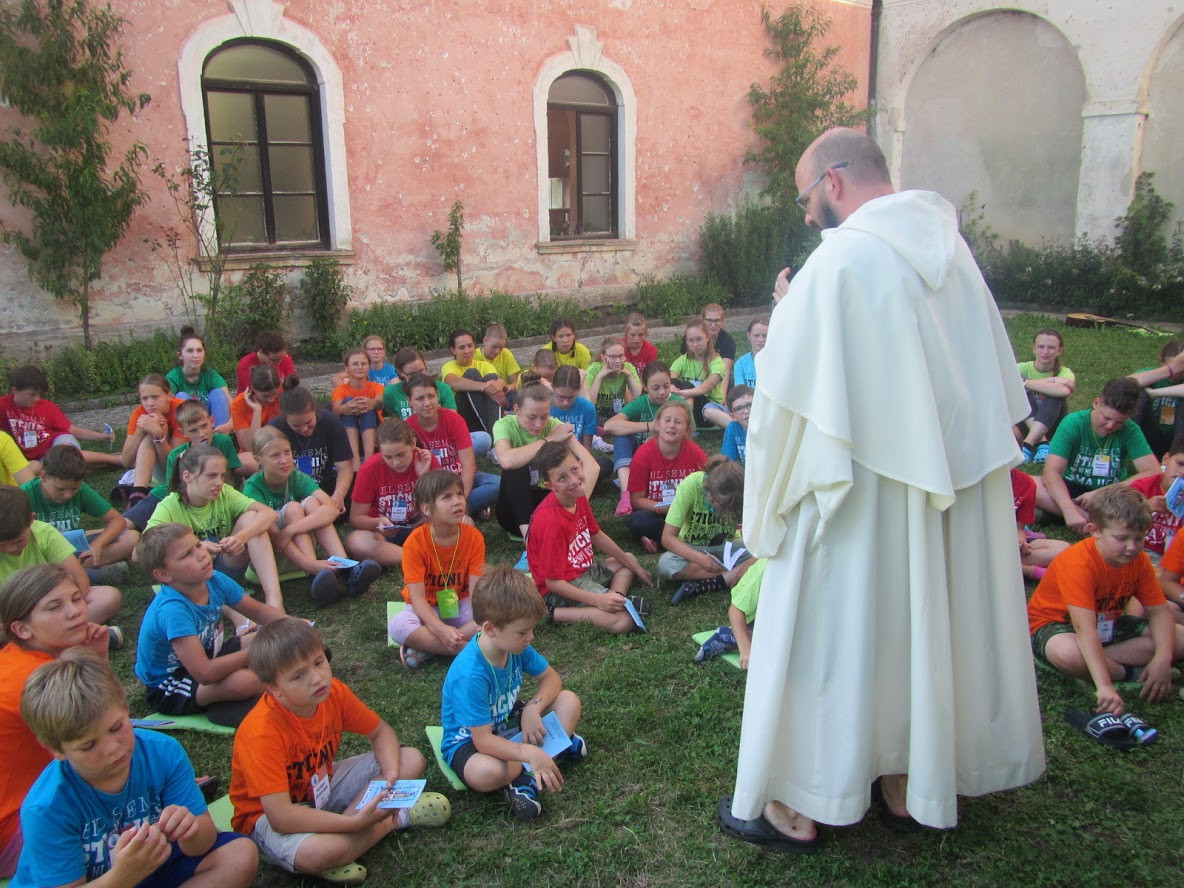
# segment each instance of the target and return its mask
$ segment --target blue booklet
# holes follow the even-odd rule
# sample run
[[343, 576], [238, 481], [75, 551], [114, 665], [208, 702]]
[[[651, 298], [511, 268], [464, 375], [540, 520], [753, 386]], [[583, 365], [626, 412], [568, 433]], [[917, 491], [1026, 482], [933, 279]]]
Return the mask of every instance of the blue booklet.
[[1184, 520], [1184, 476], [1180, 476], [1175, 479], [1165, 495], [1166, 506], [1171, 513], [1178, 519]]
[[387, 809], [412, 808], [424, 790], [426, 783], [425, 779], [396, 780], [393, 786], [388, 787], [386, 781], [376, 780], [370, 782], [360, 802], [356, 807], [360, 809], [370, 802], [376, 795], [382, 795], [377, 807]]
[[[541, 748], [552, 758], [571, 747], [571, 740], [555, 712], [547, 712], [541, 721], [546, 732]], [[520, 743], [524, 742], [521, 730], [504, 738], [512, 742]]]

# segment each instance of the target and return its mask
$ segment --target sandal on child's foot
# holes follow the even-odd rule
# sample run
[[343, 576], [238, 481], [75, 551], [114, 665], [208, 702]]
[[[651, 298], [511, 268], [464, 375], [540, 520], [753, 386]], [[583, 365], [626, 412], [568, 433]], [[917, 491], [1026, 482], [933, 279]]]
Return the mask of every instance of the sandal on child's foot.
[[431, 656], [430, 654], [410, 648], [404, 644], [399, 648], [401, 662], [404, 667], [408, 669], [416, 669], [423, 665]]
[[382, 569], [378, 563], [370, 559], [366, 559], [354, 566], [350, 572], [346, 587], [346, 596], [353, 598], [362, 596], [370, 587], [375, 580], [381, 575]]
[[365, 881], [368, 874], [366, 868], [360, 864], [354, 862], [342, 866], [329, 869], [318, 873], [317, 877], [325, 881], [337, 884], [359, 884]]
[[309, 575], [311, 597], [318, 607], [324, 607], [334, 604], [338, 599], [338, 589], [336, 571], [326, 568], [313, 575]]
[[656, 554], [659, 550], [659, 544], [649, 537], [643, 536], [641, 539], [641, 543], [646, 552], [650, 554]]
[[448, 822], [451, 812], [450, 803], [444, 795], [434, 792], [424, 792], [410, 809], [405, 809], [407, 813], [407, 821], [405, 827], [401, 821], [399, 828], [429, 828], [442, 826]]

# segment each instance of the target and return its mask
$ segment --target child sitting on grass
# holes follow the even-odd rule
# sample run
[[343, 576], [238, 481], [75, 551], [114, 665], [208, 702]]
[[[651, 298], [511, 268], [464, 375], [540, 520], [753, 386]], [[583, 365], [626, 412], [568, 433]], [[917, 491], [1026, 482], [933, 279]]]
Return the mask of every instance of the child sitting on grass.
[[350, 511], [350, 523], [355, 529], [345, 539], [345, 550], [355, 559], [369, 559], [383, 567], [394, 567], [402, 563], [402, 546], [410, 533], [422, 520], [414, 504], [413, 489], [420, 476], [441, 466], [431, 452], [418, 447], [414, 430], [403, 420], [389, 419], [383, 422], [378, 435], [379, 452], [368, 459], [359, 473], [353, 492]]
[[[70, 541], [91, 582], [116, 584], [126, 581], [128, 575], [127, 562], [139, 538], [139, 532], [128, 528], [126, 521], [112, 506], [86, 483], [87, 465], [80, 451], [68, 444], [59, 444], [50, 448], [42, 459], [40, 477], [24, 484], [21, 489], [28, 495], [31, 507], [40, 520], [52, 525]], [[103, 530], [88, 530], [82, 528], [80, 516], [84, 513], [103, 522]]]
[[732, 387], [727, 394], [725, 401], [732, 419], [726, 428], [721, 448], [722, 454], [743, 466], [746, 459], [746, 437], [754, 395], [753, 389], [743, 383]]
[[332, 392], [332, 408], [344, 427], [352, 449], [354, 471], [358, 470], [362, 462], [374, 454], [379, 412], [382, 405], [384, 388], [381, 384], [368, 380], [369, 361], [364, 350], [360, 348], [352, 348], [345, 351], [344, 360], [346, 379]]
[[[418, 349], [406, 347], [399, 350], [393, 358], [398, 377], [385, 387], [383, 399], [383, 412], [386, 418], [409, 419], [413, 412], [405, 386], [412, 376], [419, 374], [427, 374], [427, 365], [423, 355]], [[451, 387], [436, 378], [434, 382], [440, 407], [456, 411], [455, 395]]]
[[1035, 534], [1027, 530], [1027, 525], [1034, 523], [1037, 486], [1035, 478], [1013, 467], [1010, 472], [1016, 514], [1017, 534], [1023, 577], [1039, 582], [1045, 574], [1052, 559], [1071, 546], [1067, 541], [1047, 538], [1041, 534]]
[[[1094, 681], [1098, 713], [1109, 712], [1121, 717], [1126, 706], [1114, 682], [1143, 681], [1140, 697], [1153, 703], [1170, 695], [1172, 688], [1170, 671], [1172, 661], [1184, 655], [1184, 627], [1176, 626], [1147, 555], [1141, 550], [1152, 521], [1144, 497], [1127, 486], [1109, 486], [1097, 492], [1090, 504], [1088, 531], [1091, 537], [1075, 544], [1054, 560], [1027, 604], [1033, 654], [1059, 671], [1080, 679]], [[1146, 610], [1146, 619], [1123, 614], [1132, 595]]]
[[[565, 690], [559, 673], [531, 646], [535, 626], [547, 611], [529, 579], [515, 569], [501, 567], [490, 570], [473, 589], [473, 616], [480, 629], [451, 664], [442, 689], [442, 752], [446, 761], [468, 787], [478, 792], [502, 792], [512, 815], [521, 820], [533, 820], [543, 811], [538, 799], [540, 788], [558, 792], [565, 781], [554, 760], [540, 747], [546, 732], [542, 718], [553, 710], [572, 744], [560, 757], [577, 762], [587, 757], [588, 745], [576, 732], [581, 713], [581, 701], [571, 690]], [[524, 702], [519, 700], [523, 671], [540, 682], [534, 697]], [[523, 743], [506, 739], [520, 727]]]
[[[346, 558], [346, 552], [334, 525], [338, 512], [336, 505], [311, 477], [295, 468], [291, 446], [286, 436], [275, 427], [265, 427], [256, 434], [253, 444], [254, 459], [262, 469], [245, 483], [243, 493], [250, 498], [276, 511], [278, 518], [268, 531], [276, 558], [283, 557], [308, 574], [312, 598], [319, 607], [329, 606], [338, 600], [337, 568], [326, 560], [317, 557], [314, 540], [319, 544], [327, 557]], [[346, 594], [351, 597], [361, 596], [379, 572], [381, 567], [371, 561], [364, 561], [347, 572]]]
[[1166, 495], [1176, 479], [1184, 474], [1184, 434], [1173, 439], [1161, 461], [1162, 471], [1158, 474], [1149, 474], [1132, 480], [1129, 485], [1147, 498], [1152, 515], [1152, 524], [1145, 542], [1145, 549], [1156, 563], [1163, 556], [1182, 526], [1182, 522], [1167, 508]]
[[734, 540], [739, 545], [737, 522], [743, 510], [744, 468], [721, 454], [709, 458], [702, 471], [690, 474], [679, 483], [673, 502], [667, 514], [661, 543], [666, 550], [659, 558], [658, 571], [662, 578], [681, 582], [671, 601], [676, 604], [705, 592], [716, 591], [734, 587], [753, 561], [750, 556], [727, 569], [718, 559], [724, 555], [724, 543]]
[[497, 322], [489, 324], [484, 333], [482, 347], [476, 350], [476, 359], [493, 365], [505, 385], [508, 393], [514, 391], [521, 368], [512, 351], [506, 347], [508, 333], [503, 324]]
[[249, 498], [225, 482], [226, 457], [210, 445], [193, 445], [178, 459], [170, 484], [171, 492], [156, 508], [146, 525], [146, 531], [160, 524], [173, 522], [188, 525], [214, 559], [214, 568], [241, 582], [248, 566], [252, 566], [258, 577], [267, 603], [282, 612], [284, 607], [275, 559], [267, 531], [278, 518], [273, 510]]
[[237, 395], [231, 404], [230, 410], [236, 444], [249, 476], [259, 469], [248, 465], [244, 455], [251, 453], [253, 436], [280, 414], [279, 399], [282, 386], [275, 369], [269, 365], [260, 365], [251, 370], [249, 387]]
[[168, 523], [156, 525], [146, 531], [136, 550], [137, 563], [162, 587], [145, 612], [137, 643], [136, 677], [146, 686], [145, 700], [152, 709], [167, 715], [189, 715], [206, 709], [211, 722], [236, 726], [250, 707], [219, 705], [256, 699], [262, 688], [256, 675], [247, 668], [247, 654], [252, 634], [223, 640], [222, 609], [229, 606], [256, 623], [268, 623], [284, 616], [283, 612], [247, 597], [237, 583], [214, 569], [211, 555], [186, 524]]
[[[625, 552], [600, 528], [590, 508], [585, 492], [585, 479], [580, 461], [563, 442], [546, 442], [534, 459], [544, 486], [551, 491], [534, 512], [526, 540], [527, 560], [540, 595], [544, 598], [550, 618], [556, 622], [589, 622], [617, 635], [633, 631], [637, 626], [625, 607], [625, 598], [635, 578], [652, 587], [653, 579], [632, 553]], [[646, 599], [634, 596], [630, 598], [640, 616], [648, 615], [650, 609]], [[608, 556], [602, 560], [595, 557], [595, 550]]]
[[193, 768], [179, 741], [161, 732], [132, 729], [125, 690], [110, 666], [89, 650], [74, 647], [30, 675], [21, 704], [22, 717], [55, 759], [31, 787], [20, 813], [25, 843], [13, 885], [80, 885], [98, 880], [105, 885], [178, 885], [189, 883], [245, 888], [253, 882], [258, 866], [257, 850], [240, 834], [217, 831], [195, 779]]
[[[234, 740], [230, 797], [234, 807], [233, 828], [254, 839], [264, 857], [290, 872], [312, 874], [335, 883], [363, 882], [368, 871], [355, 860], [393, 831], [414, 826], [441, 826], [451, 816], [448, 800], [438, 793], [424, 792], [411, 809], [378, 809], [379, 795], [362, 807], [357, 806], [370, 782], [418, 778], [424, 773], [425, 759], [416, 749], [401, 746], [394, 730], [351, 692], [345, 684], [334, 678], [321, 637], [305, 622], [287, 617], [261, 628], [248, 653], [248, 663], [267, 691], [239, 727]], [[336, 760], [344, 731], [363, 736], [373, 748], [366, 753]]]
[[646, 422], [646, 427], [653, 430], [654, 435], [638, 448], [632, 459], [628, 485], [631, 501], [632, 512], [628, 517], [628, 528], [641, 542], [646, 551], [653, 553], [659, 552], [659, 541], [663, 535], [667, 513], [673, 503], [678, 484], [691, 473], [702, 469], [707, 459], [706, 454], [690, 439], [692, 419], [691, 406], [686, 402], [671, 396], [656, 412], [654, 422]]
[[646, 338], [648, 333], [648, 324], [644, 316], [634, 311], [626, 319], [622, 342], [625, 348], [625, 360], [634, 367], [639, 375], [644, 374], [647, 365], [658, 358], [657, 348]]
[[178, 356], [180, 363], [165, 374], [176, 397], [182, 400], [196, 399], [205, 404], [219, 432], [228, 433], [233, 429], [230, 416], [230, 397], [226, 380], [216, 371], [206, 364], [206, 349], [204, 341], [190, 325], [181, 329]]
[[[10, 486], [0, 486], [0, 582], [23, 568], [38, 564], [58, 564], [67, 572], [86, 598], [91, 619], [98, 623], [106, 623], [117, 613], [121, 605], [122, 597], [118, 589], [109, 585], [91, 585], [85, 570], [75, 554], [73, 545], [55, 528], [44, 522], [35, 520], [28, 496], [23, 490]], [[124, 637], [120, 628], [113, 625], [110, 629], [110, 647], [117, 649], [123, 646]]]
[[105, 658], [108, 652], [109, 628], [89, 621], [86, 599], [70, 575], [58, 564], [41, 564], [26, 567], [9, 577], [0, 588], [0, 637], [9, 642], [0, 647], [0, 754], [7, 765], [0, 775], [0, 879], [13, 876], [22, 843], [18, 810], [34, 780], [53, 758], [38, 741], [20, 715], [20, 699], [27, 678], [37, 667], [52, 660], [71, 647], [85, 646]]
[[149, 373], [140, 380], [137, 389], [139, 403], [130, 416], [125, 440], [121, 452], [121, 464], [128, 468], [117, 488], [129, 505], [134, 505], [149, 494], [148, 485], [155, 481], [167, 484], [165, 472], [166, 460], [172, 449], [186, 440], [176, 420], [175, 411], [184, 402], [173, 397], [170, 384], [162, 374]]
[[[39, 366], [28, 364], [11, 369], [7, 374], [11, 393], [0, 398], [0, 430], [7, 431], [30, 464], [34, 475], [38, 470], [37, 463], [51, 447], [57, 444], [69, 444], [80, 449], [79, 440], [111, 443], [113, 439], [108, 433], [95, 431], [74, 425], [54, 403], [48, 400], [49, 382], [45, 373]], [[119, 454], [96, 451], [82, 451], [88, 465], [121, 465]]]
[[752, 640], [752, 627], [755, 620], [760, 591], [767, 560], [762, 558], [756, 560], [731, 590], [731, 600], [728, 611], [728, 624], [718, 628], [716, 632], [701, 645], [694, 658], [695, 662], [703, 662], [734, 650], [739, 652], [739, 665], [742, 670], [748, 670]]
[[441, 469], [428, 472], [415, 483], [414, 506], [427, 522], [414, 529], [404, 543], [402, 567], [405, 584], [401, 594], [408, 605], [391, 620], [388, 626], [389, 637], [399, 644], [401, 660], [405, 668], [416, 668], [433, 655], [456, 656], [476, 631], [471, 606], [471, 589], [485, 570], [485, 543], [481, 532], [465, 521], [467, 511], [461, 478], [448, 471]]
[[527, 370], [536, 375], [527, 380], [525, 372], [519, 375], [517, 387], [519, 391], [532, 381], [538, 381], [550, 390], [553, 385], [553, 379], [559, 367], [559, 363], [554, 351], [543, 347], [535, 352], [531, 364]]

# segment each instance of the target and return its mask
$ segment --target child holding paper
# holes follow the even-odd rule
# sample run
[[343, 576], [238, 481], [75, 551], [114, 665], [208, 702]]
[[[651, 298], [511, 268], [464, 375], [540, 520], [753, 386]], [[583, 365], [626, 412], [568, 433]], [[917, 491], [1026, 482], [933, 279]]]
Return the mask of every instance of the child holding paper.
[[[626, 597], [635, 577], [652, 587], [653, 580], [634, 555], [621, 549], [598, 525], [585, 496], [585, 480], [581, 462], [564, 442], [546, 442], [534, 458], [543, 485], [551, 491], [534, 512], [526, 540], [526, 551], [529, 568], [553, 622], [589, 622], [615, 634], [627, 633], [640, 626], [626, 607]], [[639, 616], [649, 615], [649, 604], [644, 598], [632, 596], [630, 600]], [[608, 557], [600, 560], [593, 555], [597, 550]]]
[[[321, 637], [305, 621], [285, 617], [261, 628], [250, 649], [247, 662], [267, 691], [239, 727], [234, 740], [230, 797], [234, 806], [233, 829], [253, 838], [264, 856], [290, 872], [314, 874], [330, 882], [351, 884], [365, 880], [368, 871], [355, 860], [394, 830], [443, 825], [451, 815], [448, 800], [438, 793], [423, 793], [412, 809], [378, 808], [379, 796], [357, 808], [371, 781], [382, 779], [390, 787], [398, 780], [421, 777], [425, 766], [423, 755], [409, 747], [401, 747], [393, 729], [333, 676]], [[370, 752], [335, 761], [345, 731], [364, 736], [372, 748]]]
[[391, 619], [388, 628], [389, 636], [400, 645], [400, 657], [405, 668], [416, 668], [433, 655], [455, 656], [478, 630], [472, 616], [470, 592], [485, 569], [485, 543], [481, 532], [466, 521], [466, 502], [461, 478], [448, 470], [441, 469], [428, 472], [414, 484], [415, 509], [427, 520], [410, 533], [404, 544], [402, 566], [405, 584], [401, 594], [409, 606]]
[[751, 564], [751, 558], [726, 563], [720, 560], [728, 554], [726, 543], [735, 540], [738, 546], [737, 521], [743, 509], [744, 468], [721, 454], [709, 458], [702, 471], [690, 474], [680, 482], [672, 504], [667, 514], [661, 542], [666, 550], [659, 558], [658, 571], [661, 578], [677, 580], [681, 583], [671, 600], [676, 604], [702, 593], [734, 587]]
[[[565, 781], [554, 760], [540, 745], [548, 733], [544, 723], [553, 713], [571, 744], [559, 755], [575, 762], [587, 757], [588, 745], [575, 731], [581, 715], [581, 702], [574, 692], [564, 689], [561, 675], [531, 646], [535, 625], [547, 612], [529, 579], [513, 568], [499, 567], [485, 575], [473, 588], [473, 614], [480, 630], [453, 661], [442, 688], [442, 752], [445, 760], [470, 789], [480, 792], [502, 791], [512, 814], [520, 820], [532, 820], [543, 811], [538, 799], [540, 787], [557, 792]], [[539, 681], [535, 696], [524, 702], [518, 701], [524, 671]], [[520, 725], [523, 743], [506, 739], [514, 733], [513, 723]]]
[[755, 561], [732, 589], [728, 615], [728, 625], [722, 626], [701, 645], [695, 656], [695, 662], [703, 662], [734, 650], [738, 651], [740, 669], [748, 670], [752, 638], [752, 627], [755, 620], [761, 585], [767, 560], [762, 558]]
[[1129, 482], [1129, 486], [1137, 490], [1147, 498], [1152, 512], [1152, 525], [1145, 542], [1145, 549], [1155, 562], [1163, 556], [1184, 522], [1173, 512], [1167, 500], [1167, 496], [1174, 482], [1184, 474], [1184, 435], [1176, 437], [1171, 443], [1161, 462], [1163, 472], [1139, 477]]

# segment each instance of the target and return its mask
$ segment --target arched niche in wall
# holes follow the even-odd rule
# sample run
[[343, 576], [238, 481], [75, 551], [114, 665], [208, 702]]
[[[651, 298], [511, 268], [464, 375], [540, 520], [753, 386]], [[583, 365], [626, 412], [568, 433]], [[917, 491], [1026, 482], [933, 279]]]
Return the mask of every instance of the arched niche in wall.
[[1152, 62], [1146, 82], [1146, 99], [1147, 119], [1145, 125], [1140, 170], [1154, 172], [1153, 185], [1160, 195], [1174, 203], [1172, 222], [1184, 220], [1184, 165], [1181, 161], [1181, 147], [1184, 143], [1184, 105], [1180, 104], [1184, 92], [1184, 18], [1176, 22]]
[[904, 108], [900, 187], [936, 190], [960, 208], [974, 191], [991, 227], [1003, 237], [1035, 243], [1044, 239], [1071, 240], [1074, 235], [1082, 145], [1082, 113], [1086, 83], [1077, 54], [1059, 30], [1045, 20], [1026, 12], [996, 10], [957, 22], [944, 32], [917, 68], [908, 87]]

